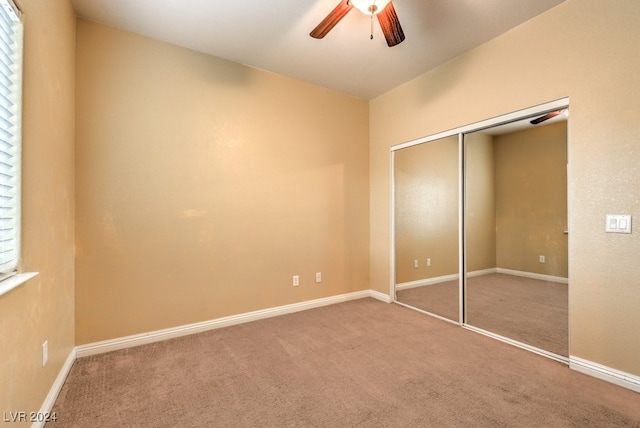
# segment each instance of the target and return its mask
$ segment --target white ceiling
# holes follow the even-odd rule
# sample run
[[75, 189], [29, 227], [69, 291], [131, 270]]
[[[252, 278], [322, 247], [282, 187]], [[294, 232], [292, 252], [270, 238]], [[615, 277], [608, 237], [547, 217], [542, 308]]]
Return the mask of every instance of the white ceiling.
[[102, 23], [236, 62], [315, 84], [364, 99], [371, 99], [421, 74], [565, 1], [563, 0], [394, 0], [394, 5], [406, 37], [404, 42], [392, 48], [387, 46], [377, 21], [374, 21], [374, 39], [370, 40], [371, 19], [354, 8], [323, 40], [310, 38], [309, 32], [338, 4], [340, 0], [71, 0], [78, 15]]

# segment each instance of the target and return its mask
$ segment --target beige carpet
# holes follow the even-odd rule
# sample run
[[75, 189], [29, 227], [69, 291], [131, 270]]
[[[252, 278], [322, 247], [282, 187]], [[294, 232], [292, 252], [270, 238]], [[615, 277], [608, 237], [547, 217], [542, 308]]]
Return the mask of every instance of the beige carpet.
[[[568, 344], [568, 286], [564, 284], [504, 274], [489, 274], [467, 279], [467, 324], [567, 357], [569, 353]], [[458, 280], [397, 291], [397, 300], [417, 308], [458, 321]]]
[[59, 421], [49, 427], [486, 427], [640, 427], [640, 394], [570, 370], [567, 366], [400, 306], [367, 299], [354, 301], [77, 360], [54, 406]]

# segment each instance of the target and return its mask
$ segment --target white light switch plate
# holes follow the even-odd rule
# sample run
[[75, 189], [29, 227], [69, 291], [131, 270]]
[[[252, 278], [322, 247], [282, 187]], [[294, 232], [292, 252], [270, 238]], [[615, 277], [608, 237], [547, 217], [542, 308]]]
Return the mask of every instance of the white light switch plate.
[[631, 215], [606, 215], [606, 224], [605, 231], [611, 233], [618, 233], [631, 234], [631, 223], [632, 219]]

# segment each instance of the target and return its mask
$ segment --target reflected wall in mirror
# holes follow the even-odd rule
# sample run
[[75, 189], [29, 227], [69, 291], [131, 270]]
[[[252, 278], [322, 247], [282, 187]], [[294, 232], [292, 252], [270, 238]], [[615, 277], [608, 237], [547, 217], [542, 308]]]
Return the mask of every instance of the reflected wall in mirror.
[[567, 122], [560, 116], [557, 120], [532, 126], [528, 118], [524, 129], [511, 124], [465, 134], [466, 287], [465, 292], [465, 324], [562, 356], [568, 356], [568, 324], [567, 195]]
[[447, 319], [459, 322], [459, 270], [458, 229], [459, 209], [458, 196], [459, 168], [458, 135], [448, 137], [395, 151], [394, 155], [395, 277], [396, 301]]

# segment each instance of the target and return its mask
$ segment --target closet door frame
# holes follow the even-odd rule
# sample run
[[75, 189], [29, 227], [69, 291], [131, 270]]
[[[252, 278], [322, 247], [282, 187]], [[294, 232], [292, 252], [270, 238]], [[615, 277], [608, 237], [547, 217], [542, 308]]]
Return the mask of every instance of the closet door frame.
[[559, 99], [491, 118], [435, 134], [398, 144], [390, 147], [390, 240], [391, 244], [390, 253], [390, 297], [392, 302], [396, 302], [396, 271], [395, 198], [394, 156], [396, 151], [452, 136], [458, 135], [458, 211], [459, 285], [459, 316], [457, 322], [446, 318], [436, 317], [461, 326], [465, 328], [494, 338], [568, 364], [569, 359], [522, 343], [466, 324], [466, 309], [465, 296], [466, 274], [466, 232], [465, 217], [466, 213], [465, 198], [465, 165], [466, 167], [464, 136], [467, 134], [554, 111], [569, 108], [569, 97]]

